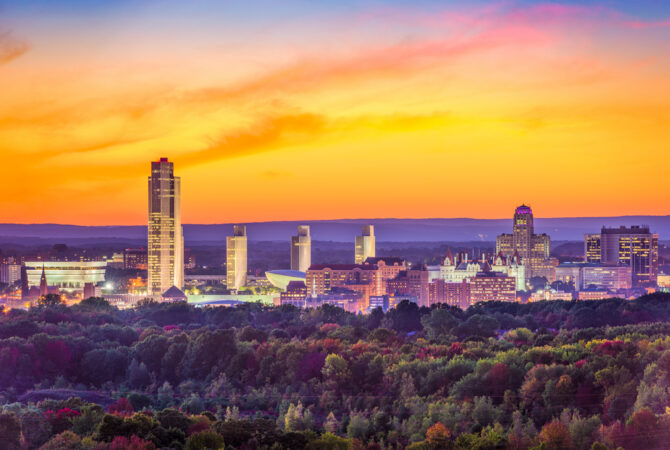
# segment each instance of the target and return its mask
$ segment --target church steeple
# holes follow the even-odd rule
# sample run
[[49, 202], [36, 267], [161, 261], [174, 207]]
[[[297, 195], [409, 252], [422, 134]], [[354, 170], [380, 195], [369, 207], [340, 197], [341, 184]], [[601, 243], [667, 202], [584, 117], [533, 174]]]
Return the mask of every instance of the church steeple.
[[41, 297], [45, 297], [48, 293], [48, 288], [45, 271], [45, 267], [43, 263], [42, 275], [41, 273], [40, 284], [40, 295]]

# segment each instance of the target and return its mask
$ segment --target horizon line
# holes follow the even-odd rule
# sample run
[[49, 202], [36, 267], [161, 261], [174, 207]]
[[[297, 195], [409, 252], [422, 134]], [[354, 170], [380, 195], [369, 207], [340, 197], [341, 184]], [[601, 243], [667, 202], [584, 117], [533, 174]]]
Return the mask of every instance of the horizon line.
[[[182, 225], [196, 225], [209, 226], [224, 225], [247, 224], [247, 225], [256, 224], [288, 223], [295, 222], [327, 222], [350, 221], [372, 221], [395, 220], [401, 221], [414, 220], [473, 220], [484, 221], [513, 220], [513, 217], [484, 218], [466, 217], [427, 217], [423, 218], [413, 217], [385, 217], [375, 218], [364, 217], [360, 218], [311, 219], [287, 219], [283, 220], [249, 221], [216, 222], [206, 223], [182, 223]], [[110, 224], [104, 225], [46, 222], [0, 222], [0, 225], [31, 226], [49, 225], [56, 226], [91, 227], [128, 227], [147, 226], [147, 223], [123, 224]], [[670, 218], [670, 214], [631, 214], [627, 215], [599, 216], [563, 216], [541, 217], [534, 216], [534, 220], [571, 219], [621, 219], [641, 217], [658, 218]]]

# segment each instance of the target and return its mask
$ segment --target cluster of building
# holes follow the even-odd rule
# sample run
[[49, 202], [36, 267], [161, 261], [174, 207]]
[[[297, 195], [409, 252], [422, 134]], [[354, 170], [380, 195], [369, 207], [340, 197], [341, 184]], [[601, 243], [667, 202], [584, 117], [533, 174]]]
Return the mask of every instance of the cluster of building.
[[[560, 263], [551, 256], [551, 240], [548, 234], [535, 234], [533, 212], [529, 206], [522, 205], [515, 209], [511, 233], [497, 236], [495, 252], [474, 257], [463, 252], [453, 253], [449, 250], [437, 266], [413, 265], [398, 257], [377, 257], [374, 225], [363, 225], [361, 234], [355, 237], [353, 264], [312, 264], [310, 226], [301, 224], [290, 241], [290, 270], [268, 271], [266, 281], [282, 290], [273, 303], [309, 307], [330, 304], [358, 313], [378, 307], [391, 308], [401, 301], [408, 300], [424, 307], [440, 303], [465, 308], [478, 302], [497, 301], [596, 299], [616, 295], [628, 297], [636, 296], [658, 286], [658, 235], [651, 233], [648, 226], [603, 228], [599, 234], [586, 234], [584, 240], [584, 262]], [[14, 260], [8, 257], [0, 261], [0, 282], [11, 284], [21, 281], [21, 299], [31, 301], [50, 293], [80, 293], [85, 297], [99, 295], [107, 266], [147, 271], [147, 279], [130, 280], [133, 287], [128, 294], [108, 296], [115, 303], [132, 302], [148, 296], [165, 301], [180, 301], [188, 299], [182, 290], [186, 281], [224, 283], [232, 295], [224, 301], [232, 301], [239, 290], [257, 281], [249, 279], [247, 263], [247, 228], [237, 224], [226, 240], [226, 275], [194, 275], [185, 280], [184, 268], [195, 266], [195, 260], [185, 248], [181, 221], [180, 178], [175, 176], [172, 162], [162, 158], [151, 163], [151, 174], [148, 178], [148, 236], [146, 248], [129, 248], [109, 259], [81, 258], [74, 260]], [[536, 279], [545, 280], [547, 288], [532, 293], [530, 288]]]

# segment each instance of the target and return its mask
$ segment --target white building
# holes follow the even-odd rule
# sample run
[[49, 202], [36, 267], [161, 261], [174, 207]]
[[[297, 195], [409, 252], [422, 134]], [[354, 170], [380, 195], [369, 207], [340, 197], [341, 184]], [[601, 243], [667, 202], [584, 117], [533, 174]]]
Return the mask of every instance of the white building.
[[449, 250], [440, 268], [439, 278], [443, 279], [446, 283], [461, 283], [465, 280], [469, 280], [477, 275], [478, 272], [488, 271], [499, 272], [514, 278], [517, 291], [526, 290], [525, 279], [525, 266], [515, 257], [506, 257], [499, 255], [490, 262], [486, 261], [481, 261], [469, 260], [467, 254], [461, 254], [458, 259], [454, 258], [450, 250]]
[[246, 226], [242, 225], [235, 225], [233, 236], [227, 236], [227, 250], [226, 267], [227, 273], [226, 277], [227, 283], [227, 288], [231, 290], [237, 290], [246, 285], [247, 281], [247, 243]]
[[310, 227], [307, 225], [298, 226], [298, 232], [297, 236], [291, 236], [290, 262], [290, 267], [292, 271], [306, 272], [311, 265], [311, 244]]
[[104, 282], [107, 265], [107, 261], [26, 261], [25, 263], [28, 285], [30, 287], [40, 287], [40, 281], [43, 267], [48, 286], [53, 286], [57, 287], [62, 291], [74, 292], [77, 291], [83, 291], [86, 283], [91, 283], [94, 285]]
[[376, 257], [376, 242], [374, 232], [374, 225], [364, 225], [362, 228], [362, 236], [355, 236], [355, 264], [362, 264], [370, 257]]

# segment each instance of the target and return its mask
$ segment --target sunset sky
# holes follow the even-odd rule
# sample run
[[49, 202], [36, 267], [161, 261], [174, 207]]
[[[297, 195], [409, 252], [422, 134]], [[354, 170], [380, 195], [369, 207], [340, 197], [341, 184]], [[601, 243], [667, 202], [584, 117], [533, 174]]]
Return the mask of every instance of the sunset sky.
[[51, 222], [89, 225], [146, 223], [149, 161], [168, 156], [182, 180], [182, 222], [205, 223], [376, 217], [510, 217], [518, 203], [530, 203], [539, 217], [645, 214], [670, 215], [670, 1], [546, 2], [402, 1], [115, 1], [0, 1], [0, 222]]

